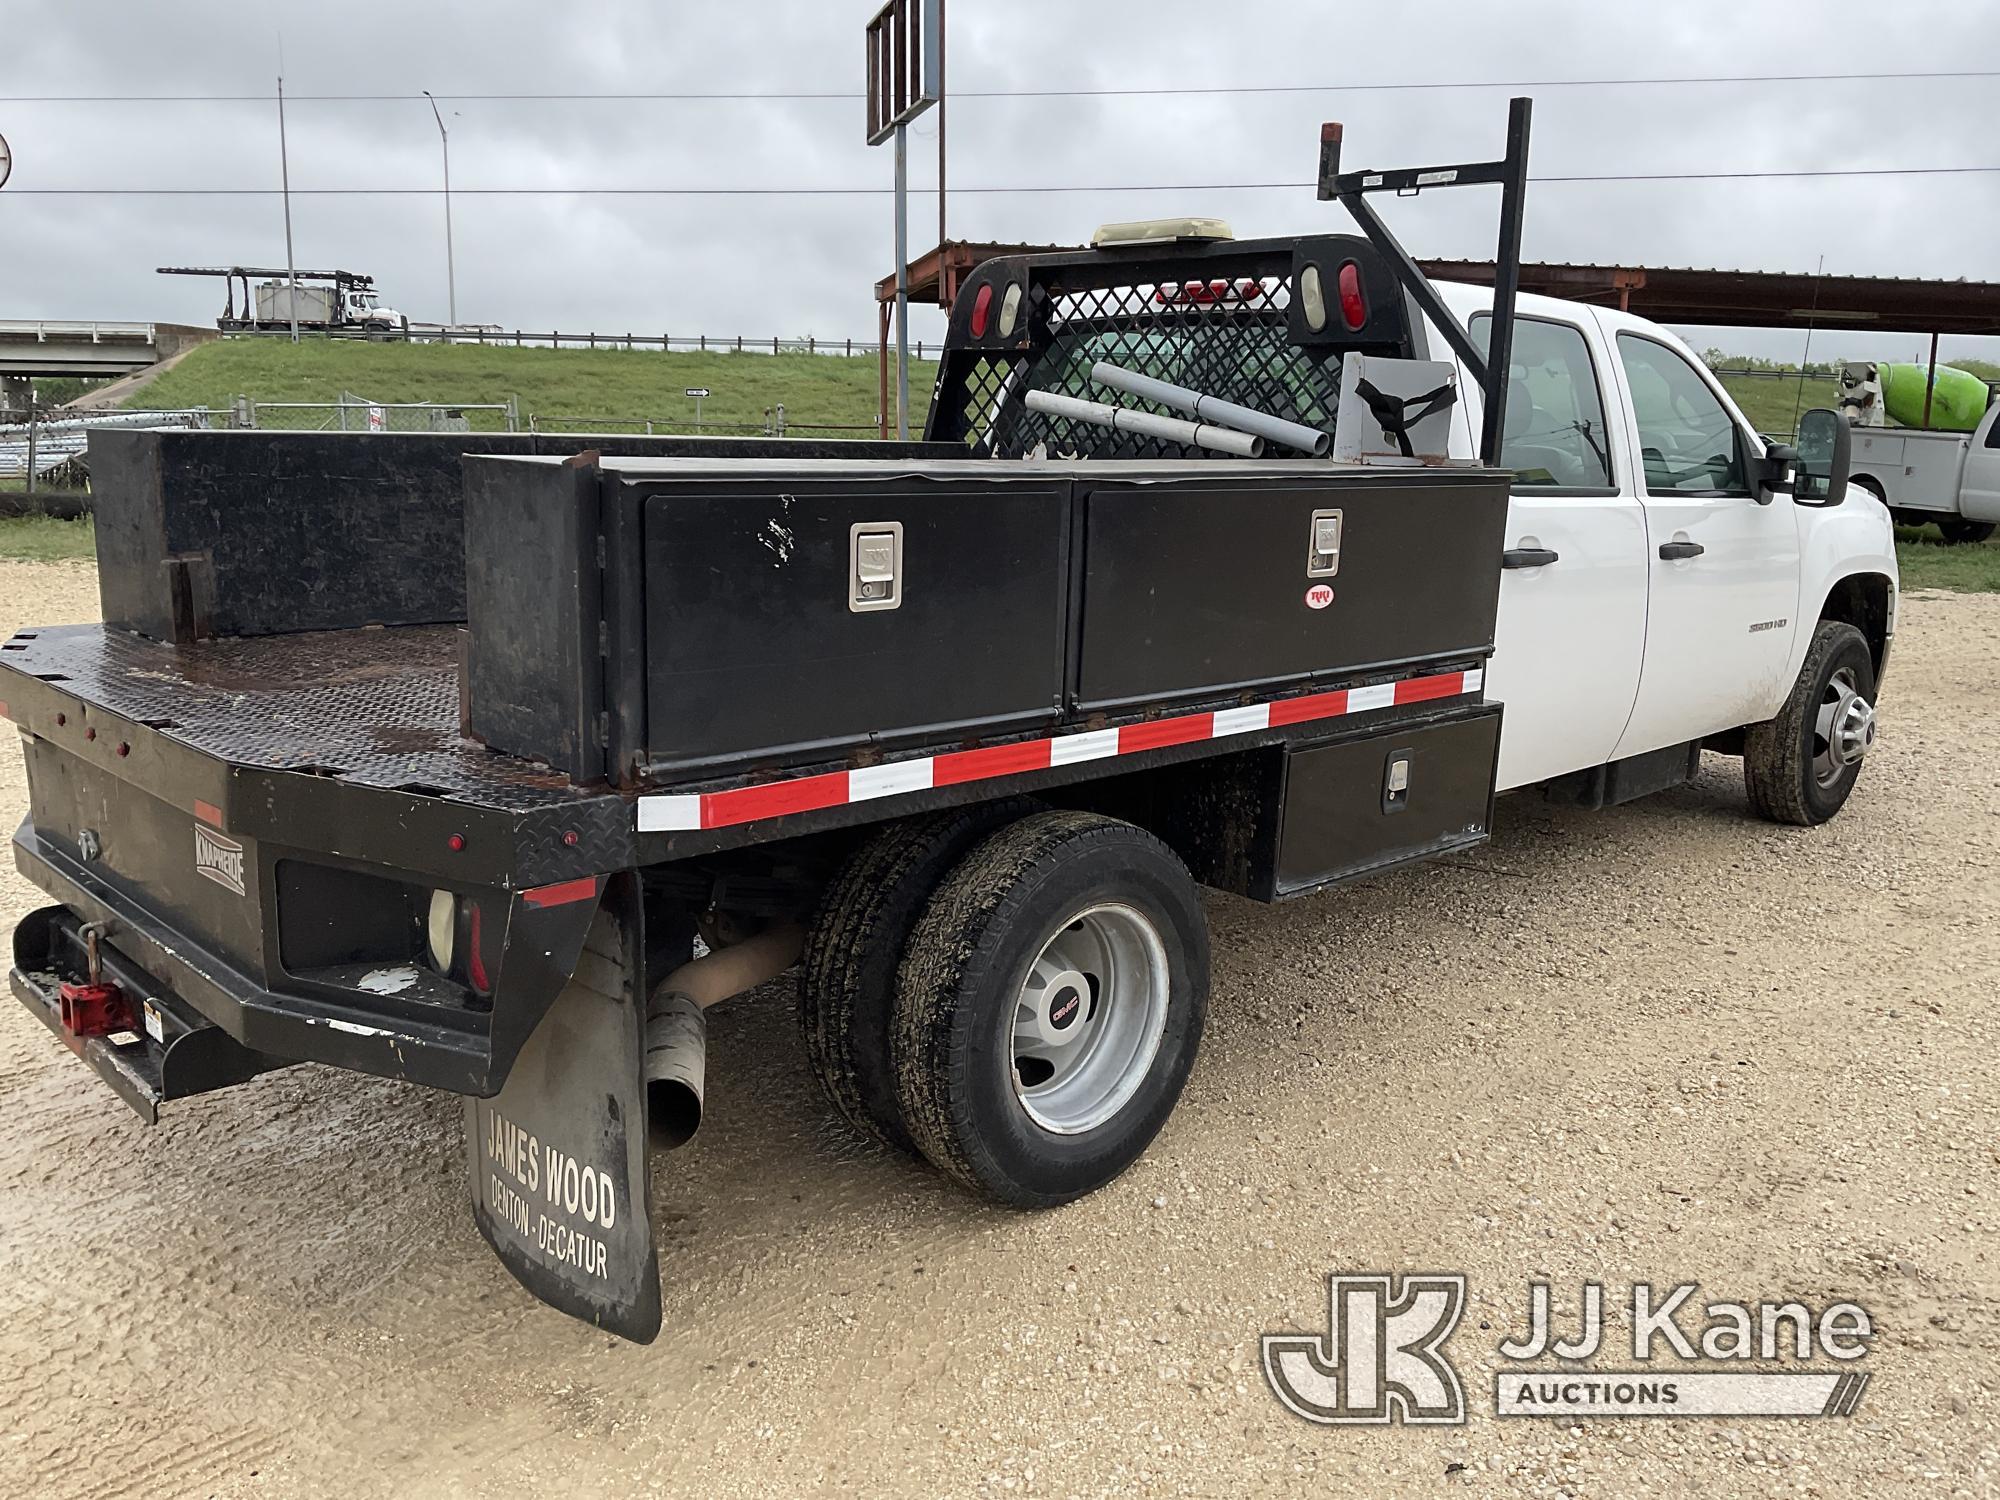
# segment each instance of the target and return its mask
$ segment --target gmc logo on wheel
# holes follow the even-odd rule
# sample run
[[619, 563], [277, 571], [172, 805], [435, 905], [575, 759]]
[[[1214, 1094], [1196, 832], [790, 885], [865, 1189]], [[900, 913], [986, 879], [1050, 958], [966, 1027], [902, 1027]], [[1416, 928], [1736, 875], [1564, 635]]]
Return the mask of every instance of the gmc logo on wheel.
[[195, 829], [195, 868], [197, 873], [222, 885], [240, 897], [246, 894], [244, 853], [243, 846], [198, 825]]

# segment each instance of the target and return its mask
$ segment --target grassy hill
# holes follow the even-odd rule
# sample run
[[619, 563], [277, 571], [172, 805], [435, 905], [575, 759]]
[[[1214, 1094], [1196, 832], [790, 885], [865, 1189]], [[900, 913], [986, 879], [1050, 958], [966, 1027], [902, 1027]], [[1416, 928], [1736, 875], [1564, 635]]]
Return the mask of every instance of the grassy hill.
[[[649, 419], [663, 431], [692, 429], [694, 411], [684, 389], [707, 386], [714, 394], [703, 403], [704, 423], [721, 429], [740, 424], [761, 431], [769, 407], [785, 405], [788, 430], [871, 425], [876, 419], [878, 370], [871, 357], [527, 348], [467, 345], [389, 344], [319, 339], [295, 347], [284, 341], [237, 339], [200, 347], [128, 401], [130, 408], [228, 407], [240, 393], [265, 402], [335, 402], [343, 391], [375, 401], [501, 404], [514, 397], [524, 425], [531, 416], [544, 426], [636, 431]], [[1753, 367], [1770, 374], [1723, 376], [1724, 383], [1759, 432], [1793, 432], [1795, 411], [1834, 404], [1837, 388], [1832, 373], [1808, 372], [1801, 392], [1794, 368], [1711, 352], [1711, 361], [1725, 368]], [[268, 412], [262, 425], [318, 427], [328, 420], [324, 412]], [[918, 403], [928, 398], [936, 364], [913, 360], [911, 385]], [[498, 427], [498, 415], [473, 413], [474, 426]], [[1990, 377], [2000, 371], [1976, 361], [1956, 362]]]
[[[663, 431], [693, 429], [695, 403], [682, 393], [689, 387], [706, 387], [714, 393], [703, 402], [703, 423], [718, 428], [738, 423], [761, 431], [767, 408], [784, 404], [788, 431], [820, 425], [865, 427], [876, 421], [878, 378], [874, 358], [805, 354], [671, 352], [388, 343], [318, 339], [292, 346], [288, 341], [235, 339], [202, 346], [127, 401], [127, 407], [155, 409], [201, 406], [223, 411], [242, 393], [262, 402], [335, 402], [344, 391], [373, 401], [499, 404], [516, 399], [524, 426], [532, 414], [542, 425], [583, 429], [582, 417], [600, 419], [594, 430], [636, 429], [650, 419]], [[260, 425], [318, 427], [328, 420], [324, 412], [260, 413]], [[925, 401], [935, 376], [935, 363], [912, 361], [912, 397]], [[497, 413], [472, 413], [476, 427], [503, 426]]]

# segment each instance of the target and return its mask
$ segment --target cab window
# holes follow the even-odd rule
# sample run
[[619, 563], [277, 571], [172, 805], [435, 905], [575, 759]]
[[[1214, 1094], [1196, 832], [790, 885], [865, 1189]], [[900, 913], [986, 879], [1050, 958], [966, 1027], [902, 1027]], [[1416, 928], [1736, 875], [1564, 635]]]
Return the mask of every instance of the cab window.
[[1741, 431], [1721, 401], [1689, 362], [1675, 350], [1652, 339], [1627, 333], [1618, 336], [1618, 347], [1630, 390], [1640, 441], [1643, 478], [1648, 493], [1679, 493], [1749, 497]]
[[[1515, 324], [1501, 465], [1515, 471], [1517, 489], [1578, 489], [1610, 491], [1614, 488], [1601, 389], [1588, 346], [1580, 330], [1568, 324], [1519, 316]], [[1482, 348], [1490, 337], [1490, 314], [1476, 314], [1468, 331]]]

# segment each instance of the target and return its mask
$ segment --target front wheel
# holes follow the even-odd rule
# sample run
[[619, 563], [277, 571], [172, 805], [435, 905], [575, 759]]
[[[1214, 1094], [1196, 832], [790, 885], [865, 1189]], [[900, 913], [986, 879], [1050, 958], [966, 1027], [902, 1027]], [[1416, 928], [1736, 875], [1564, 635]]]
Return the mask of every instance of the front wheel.
[[1162, 843], [1137, 827], [1093, 814], [1064, 811], [1031, 815], [974, 847], [945, 880], [909, 939], [897, 980], [894, 1062], [903, 1119], [915, 1144], [940, 1169], [977, 1192], [1016, 1207], [1049, 1207], [1075, 1199], [1113, 1180], [1136, 1160], [1172, 1113], [1193, 1063], [1207, 1012], [1208, 946], [1205, 918], [1188, 870]]
[[1752, 809], [1771, 821], [1810, 827], [1827, 821], [1842, 809], [1857, 781], [1864, 757], [1876, 740], [1876, 684], [1873, 657], [1866, 638], [1851, 624], [1820, 620], [1791, 693], [1775, 717], [1746, 731], [1744, 761], [1747, 789]]

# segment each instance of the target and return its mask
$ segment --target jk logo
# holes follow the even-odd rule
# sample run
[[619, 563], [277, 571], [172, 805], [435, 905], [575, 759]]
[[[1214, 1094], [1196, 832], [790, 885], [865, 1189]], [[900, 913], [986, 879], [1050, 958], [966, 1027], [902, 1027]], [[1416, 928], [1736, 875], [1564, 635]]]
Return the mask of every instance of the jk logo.
[[1391, 1275], [1329, 1275], [1329, 1330], [1325, 1336], [1268, 1334], [1262, 1340], [1264, 1375], [1279, 1400], [1299, 1417], [1321, 1424], [1464, 1424], [1466, 1400], [1456, 1371], [1440, 1350], [1462, 1316], [1467, 1286], [1464, 1275], [1423, 1274], [1402, 1276], [1399, 1289]]

